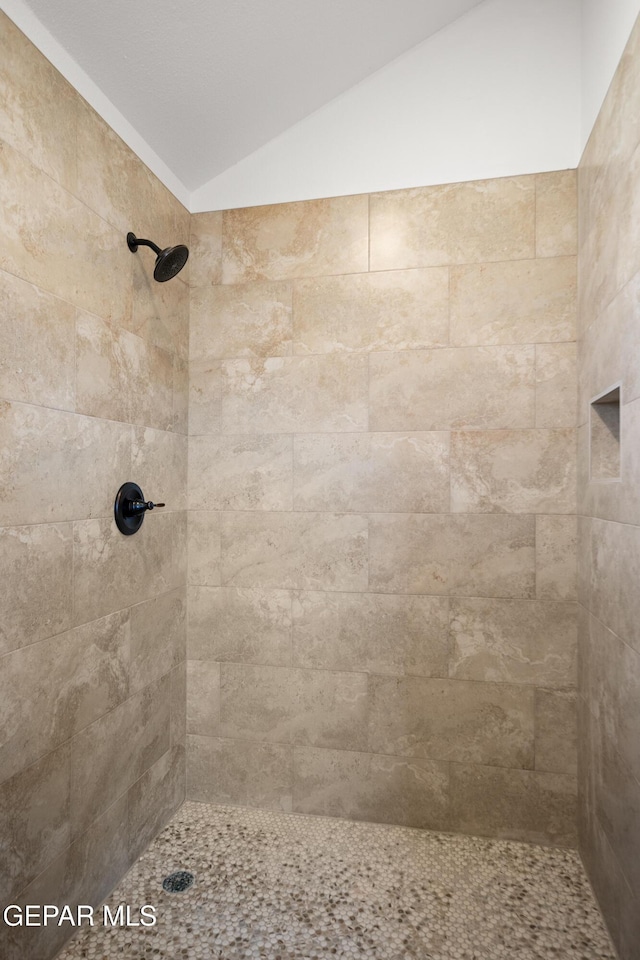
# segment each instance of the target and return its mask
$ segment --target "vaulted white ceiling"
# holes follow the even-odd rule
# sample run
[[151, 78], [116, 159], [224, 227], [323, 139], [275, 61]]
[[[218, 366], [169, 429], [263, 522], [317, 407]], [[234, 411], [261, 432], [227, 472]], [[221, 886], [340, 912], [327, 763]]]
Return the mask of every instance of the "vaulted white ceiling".
[[[375, 71], [479, 4], [482, 0], [19, 0], [36, 18], [189, 191], [199, 187]], [[5, 4], [9, 16], [15, 3]]]

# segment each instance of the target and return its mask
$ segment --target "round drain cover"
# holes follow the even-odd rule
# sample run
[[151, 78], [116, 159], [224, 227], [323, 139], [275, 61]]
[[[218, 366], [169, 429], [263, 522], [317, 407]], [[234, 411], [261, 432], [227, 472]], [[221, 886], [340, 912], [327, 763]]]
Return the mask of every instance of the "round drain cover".
[[194, 875], [186, 871], [176, 871], [165, 878], [162, 885], [164, 890], [171, 893], [178, 893], [183, 892], [194, 884]]

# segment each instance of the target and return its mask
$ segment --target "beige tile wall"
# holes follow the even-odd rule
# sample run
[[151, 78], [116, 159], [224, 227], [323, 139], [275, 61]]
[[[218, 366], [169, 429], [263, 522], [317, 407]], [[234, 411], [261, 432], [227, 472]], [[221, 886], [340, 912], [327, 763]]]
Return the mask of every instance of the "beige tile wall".
[[576, 195], [574, 171], [195, 215], [192, 219], [189, 481], [188, 794], [191, 798], [568, 844], [575, 841], [576, 531], [575, 421]]
[[[581, 852], [622, 960], [637, 960], [640, 941], [640, 626], [638, 599], [640, 568], [640, 116], [640, 23], [636, 23], [579, 167], [580, 269], [579, 405], [578, 432], [580, 599], [579, 658], [579, 819]], [[589, 400], [616, 384], [621, 382], [621, 481], [599, 482], [589, 480]]]
[[[189, 215], [4, 15], [0, 14], [0, 578], [0, 846], [3, 851], [2, 903], [98, 903], [172, 813], [184, 795], [186, 575], [187, 382], [189, 290], [182, 276], [163, 286], [151, 281], [153, 258], [144, 250], [134, 258], [124, 243], [128, 229], [165, 244], [188, 240]], [[126, 538], [117, 532], [112, 516], [113, 499], [121, 482], [137, 480], [149, 498], [167, 501], [167, 510], [150, 515], [138, 536]], [[45, 960], [54, 954], [69, 927], [10, 931], [1, 924], [0, 951], [3, 960]]]

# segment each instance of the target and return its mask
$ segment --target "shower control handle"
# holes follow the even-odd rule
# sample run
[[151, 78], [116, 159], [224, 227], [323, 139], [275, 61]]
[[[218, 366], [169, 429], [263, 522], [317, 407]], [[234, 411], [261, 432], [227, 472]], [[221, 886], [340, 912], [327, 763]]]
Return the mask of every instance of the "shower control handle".
[[165, 503], [153, 503], [152, 501], [136, 500], [127, 500], [126, 503], [125, 510], [132, 516], [143, 513], [144, 511], [165, 507]]
[[114, 504], [114, 518], [119, 531], [126, 536], [134, 534], [140, 529], [146, 513], [157, 508], [165, 507], [165, 503], [155, 503], [151, 501], [146, 501], [140, 487], [132, 482], [127, 482], [120, 487], [116, 496]]

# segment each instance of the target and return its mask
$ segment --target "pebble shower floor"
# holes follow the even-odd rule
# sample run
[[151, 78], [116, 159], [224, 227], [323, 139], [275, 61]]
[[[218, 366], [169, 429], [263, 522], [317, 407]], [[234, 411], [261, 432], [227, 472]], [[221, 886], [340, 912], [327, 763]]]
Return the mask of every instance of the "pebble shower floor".
[[[616, 960], [577, 853], [520, 843], [441, 834], [400, 827], [349, 822], [187, 802], [137, 862], [107, 901], [114, 911], [119, 903], [156, 905], [158, 922], [155, 928], [86, 928], [61, 954], [58, 960], [215, 960], [293, 960], [329, 958], [399, 960]], [[166, 893], [161, 886], [166, 875], [180, 869], [195, 874], [195, 884], [183, 893]]]

